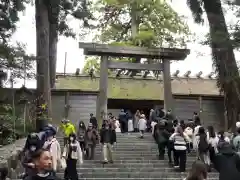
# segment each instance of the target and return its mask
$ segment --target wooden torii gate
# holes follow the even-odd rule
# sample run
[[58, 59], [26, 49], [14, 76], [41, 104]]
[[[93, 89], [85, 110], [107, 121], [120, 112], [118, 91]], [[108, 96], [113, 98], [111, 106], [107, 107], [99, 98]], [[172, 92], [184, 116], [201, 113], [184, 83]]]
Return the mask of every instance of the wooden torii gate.
[[[107, 95], [108, 83], [108, 69], [138, 70], [159, 71], [163, 71], [164, 95], [164, 109], [167, 110], [171, 109], [174, 113], [174, 104], [171, 85], [170, 60], [183, 60], [190, 54], [190, 50], [186, 49], [166, 48], [149, 48], [137, 47], [121, 46], [101, 44], [91, 43], [86, 43], [80, 42], [78, 47], [84, 49], [84, 54], [94, 56], [101, 56], [100, 71], [99, 94], [97, 102], [96, 116], [99, 121], [107, 118], [107, 105], [108, 99]], [[163, 63], [145, 64], [138, 63], [122, 62], [112, 61], [107, 58], [111, 56], [112, 57], [127, 57], [138, 58], [157, 59], [161, 59]]]

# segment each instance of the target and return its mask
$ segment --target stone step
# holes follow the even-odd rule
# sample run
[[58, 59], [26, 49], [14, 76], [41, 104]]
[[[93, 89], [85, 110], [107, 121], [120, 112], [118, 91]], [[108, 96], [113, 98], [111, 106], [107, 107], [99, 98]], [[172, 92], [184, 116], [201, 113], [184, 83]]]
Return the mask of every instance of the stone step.
[[[133, 137], [118, 137], [116, 138], [117, 142], [140, 142], [138, 141], [144, 142], [148, 142], [149, 141], [154, 142], [154, 138], [152, 137], [146, 137], [143, 139], [142, 139], [137, 136]], [[60, 137], [56, 138], [59, 140], [57, 141], [63, 142], [63, 138], [59, 138]]]
[[[113, 152], [116, 155], [143, 155], [141, 156], [148, 155], [146, 156], [150, 155], [154, 155], [158, 154], [158, 150], [146, 151], [138, 150], [132, 149], [134, 150], [127, 150], [125, 151], [115, 148], [114, 147]], [[196, 157], [196, 153], [194, 152], [190, 152], [192, 153], [187, 153], [187, 157]], [[102, 154], [102, 151], [104, 150], [100, 149], [96, 149], [95, 152], [95, 154]], [[165, 154], [167, 154], [167, 150], [166, 149]]]
[[[85, 160], [82, 165], [77, 164], [77, 167], [80, 168], [166, 168], [170, 167], [167, 161], [163, 161], [156, 163], [158, 162], [153, 163], [147, 162], [138, 163], [140, 162], [134, 162], [122, 163], [116, 160], [115, 162], [114, 160], [114, 164], [103, 164], [101, 160], [92, 162]], [[194, 161], [189, 161], [186, 163], [186, 167], [191, 167]]]
[[[90, 160], [84, 160], [82, 165], [77, 165], [80, 167], [84, 167], [89, 165], [89, 164], [93, 166], [100, 167], [104, 166], [115, 167], [121, 166], [133, 167], [139, 165], [137, 166], [142, 166], [144, 167], [149, 165], [150, 166], [168, 166], [168, 161], [166, 160], [162, 160], [162, 161], [154, 159], [153, 160], [139, 159], [130, 159], [114, 160], [114, 163], [112, 164], [107, 164], [103, 165], [102, 162], [103, 159], [101, 158], [102, 159]], [[192, 165], [195, 161], [196, 160], [190, 159], [185, 163], [188, 165]]]
[[[148, 173], [155, 172], [174, 172], [174, 168], [166, 167], [154, 168], [156, 167], [136, 167], [134, 166], [129, 168], [121, 167], [123, 168], [106, 167], [78, 167], [77, 170], [78, 172], [91, 173], [111, 172], [131, 172], [129, 173], [138, 172], [150, 172]], [[191, 169], [190, 165], [188, 168], [187, 166], [187, 172]], [[64, 169], [60, 169], [59, 172], [64, 172]], [[213, 172], [215, 172], [217, 171], [213, 169]]]
[[[131, 173], [127, 172], [110, 172], [94, 173], [80, 172], [78, 173], [80, 178], [160, 178], [158, 179], [167, 178], [180, 178], [184, 179], [187, 175], [189, 173], [168, 172], [150, 172], [152, 173], [146, 172], [135, 172]], [[214, 173], [208, 173], [208, 177], [211, 178], [218, 178], [220, 174], [212, 172]], [[64, 173], [57, 173], [57, 176], [61, 178], [65, 177], [64, 176]]]
[[[156, 154], [150, 155], [127, 155], [129, 154], [124, 155], [114, 154], [113, 152], [113, 159], [118, 160], [158, 160], [158, 156]], [[101, 159], [103, 158], [103, 154], [96, 154], [95, 157], [96, 160]], [[195, 159], [196, 161], [196, 157], [187, 157], [187, 161], [190, 160], [194, 161]], [[165, 157], [166, 160], [169, 158]]]
[[[159, 160], [155, 159], [149, 160], [143, 159], [145, 160], [130, 159], [126, 159], [122, 160], [116, 160], [113, 162], [118, 163], [122, 163], [120, 164], [129, 163], [144, 163], [157, 164], [167, 162], [167, 158], [166, 160]], [[94, 163], [98, 163], [102, 161], [96, 160], [85, 160], [84, 162], [87, 163], [92, 164]], [[190, 162], [194, 161], [190, 159], [189, 162]]]
[[[79, 180], [127, 180], [125, 179], [130, 180], [159, 180], [159, 178], [79, 178]], [[183, 178], [171, 178], [165, 177], [167, 178], [161, 178], [161, 180], [183, 180]], [[208, 180], [219, 180], [219, 178], [208, 178]], [[12, 179], [15, 180], [23, 180], [21, 179]]]
[[[154, 141], [151, 140], [147, 141], [139, 141], [141, 140], [137, 141], [132, 141], [128, 140], [130, 141], [123, 140], [122, 141], [118, 141], [116, 142], [117, 144], [128, 145], [143, 145], [141, 146], [148, 145], [156, 145]], [[57, 141], [61, 144], [62, 144], [65, 142], [61, 141]]]
[[[158, 159], [157, 156], [145, 157], [127, 157], [117, 156], [113, 156], [113, 160], [117, 161], [116, 160], [120, 161], [123, 160], [121, 161], [127, 160], [125, 161], [130, 160], [140, 160], [138, 161], [147, 160], [145, 161], [152, 160], [156, 160]], [[98, 160], [103, 160], [103, 156], [95, 156], [95, 158], [93, 159]], [[196, 158], [189, 158], [188, 160], [187, 158], [187, 163], [190, 162], [196, 161]], [[167, 158], [164, 159], [167, 160]]]

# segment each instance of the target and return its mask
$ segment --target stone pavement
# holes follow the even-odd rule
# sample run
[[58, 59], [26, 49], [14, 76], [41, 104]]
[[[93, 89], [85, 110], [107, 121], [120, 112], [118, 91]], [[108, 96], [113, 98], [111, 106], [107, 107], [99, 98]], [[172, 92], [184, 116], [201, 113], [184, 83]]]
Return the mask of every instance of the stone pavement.
[[16, 178], [16, 177], [19, 172], [23, 172], [23, 167], [22, 169], [21, 164], [19, 160], [19, 155], [25, 144], [26, 138], [18, 140], [14, 143], [9, 145], [3, 146], [0, 149], [0, 168], [8, 168], [9, 173], [8, 177], [12, 178]]

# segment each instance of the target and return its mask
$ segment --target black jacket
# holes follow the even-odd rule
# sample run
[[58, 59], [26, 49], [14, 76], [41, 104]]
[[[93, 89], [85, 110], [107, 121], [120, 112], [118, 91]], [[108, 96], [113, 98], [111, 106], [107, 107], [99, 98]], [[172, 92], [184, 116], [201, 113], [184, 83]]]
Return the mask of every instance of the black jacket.
[[23, 180], [61, 180], [61, 179], [55, 176], [53, 172], [52, 172], [50, 173], [49, 174], [49, 175], [45, 177], [40, 176], [36, 175], [30, 176], [25, 177]]
[[239, 180], [240, 178], [240, 158], [233, 150], [229, 149], [226, 149], [220, 153], [214, 158], [214, 162], [213, 162], [216, 169], [219, 173], [219, 180]]
[[90, 123], [92, 123], [92, 124], [96, 129], [98, 126], [98, 125], [96, 117], [91, 117], [90, 119]]
[[127, 114], [125, 112], [121, 111], [119, 114], [119, 122], [127, 122]]
[[105, 129], [104, 126], [100, 131], [100, 143], [107, 143], [114, 144], [112, 143], [116, 142], [116, 134], [115, 130], [111, 129], [111, 126], [109, 129]]
[[166, 130], [165, 123], [161, 122], [159, 122], [159, 123], [155, 125], [153, 135], [154, 133], [154, 138], [157, 144], [162, 143], [167, 143], [168, 140], [170, 136], [170, 133]]

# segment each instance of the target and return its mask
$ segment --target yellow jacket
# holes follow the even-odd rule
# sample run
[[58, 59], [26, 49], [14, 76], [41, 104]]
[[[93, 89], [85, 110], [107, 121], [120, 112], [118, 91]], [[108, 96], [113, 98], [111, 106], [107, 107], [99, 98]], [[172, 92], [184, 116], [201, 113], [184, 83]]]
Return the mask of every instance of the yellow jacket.
[[70, 134], [75, 133], [76, 133], [75, 127], [72, 123], [68, 123], [66, 124], [62, 124], [61, 127], [63, 130], [65, 137], [69, 137]]

